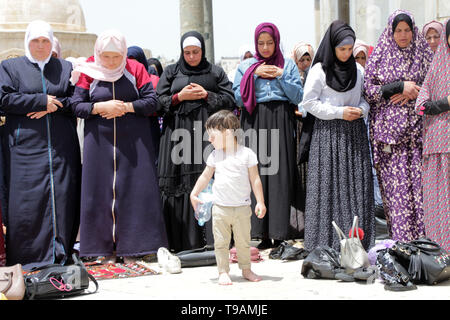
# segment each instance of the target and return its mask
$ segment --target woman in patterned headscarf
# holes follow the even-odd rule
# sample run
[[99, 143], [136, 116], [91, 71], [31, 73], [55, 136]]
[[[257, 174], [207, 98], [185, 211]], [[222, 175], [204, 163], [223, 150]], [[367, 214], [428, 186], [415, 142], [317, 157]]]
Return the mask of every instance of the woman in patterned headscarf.
[[365, 73], [365, 98], [371, 107], [370, 114], [370, 137], [373, 148], [374, 163], [379, 181], [390, 235], [393, 240], [410, 241], [418, 238], [424, 235], [421, 176], [422, 142], [422, 119], [414, 111], [415, 102], [433, 57], [433, 53], [426, 41], [415, 25], [413, 17], [408, 11], [397, 10], [390, 16], [388, 25], [382, 34], [366, 66]]
[[426, 78], [416, 103], [416, 112], [424, 116], [423, 187], [423, 201], [425, 230], [427, 237], [439, 243], [445, 250], [450, 251], [450, 111], [450, 20], [445, 24], [446, 30], [441, 33], [440, 44], [435, 54], [434, 59]]

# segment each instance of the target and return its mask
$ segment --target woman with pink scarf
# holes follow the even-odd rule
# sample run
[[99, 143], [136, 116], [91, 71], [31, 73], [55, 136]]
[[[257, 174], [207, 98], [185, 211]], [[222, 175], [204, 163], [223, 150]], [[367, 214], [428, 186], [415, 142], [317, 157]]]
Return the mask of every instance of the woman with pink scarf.
[[441, 37], [440, 36], [443, 30], [443, 24], [439, 22], [434, 20], [424, 25], [422, 33], [425, 38], [433, 52], [435, 53], [439, 45]]
[[114, 263], [117, 256], [123, 257], [125, 263], [130, 263], [139, 257], [156, 252], [159, 248], [167, 246], [167, 238], [161, 209], [155, 162], [155, 153], [149, 116], [157, 110], [157, 99], [148, 72], [142, 64], [132, 59], [127, 59], [127, 47], [125, 38], [117, 31], [112, 30], [103, 33], [97, 39], [93, 58], [76, 66], [72, 73], [72, 81], [77, 83], [72, 100], [72, 106], [77, 116], [85, 119], [83, 163], [81, 197], [80, 256], [103, 256], [105, 263]]
[[447, 20], [445, 31], [441, 33], [440, 44], [435, 54], [434, 59], [421, 90], [416, 103], [416, 112], [424, 116], [423, 147], [423, 178], [422, 182], [423, 192], [424, 223], [426, 236], [437, 242], [446, 250], [450, 252], [450, 111], [450, 20]]

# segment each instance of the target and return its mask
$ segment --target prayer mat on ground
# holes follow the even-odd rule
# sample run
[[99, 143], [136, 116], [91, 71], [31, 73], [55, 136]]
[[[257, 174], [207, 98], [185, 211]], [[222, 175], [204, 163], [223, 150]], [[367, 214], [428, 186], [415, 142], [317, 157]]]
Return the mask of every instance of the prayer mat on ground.
[[88, 272], [98, 280], [126, 278], [144, 276], [155, 275], [159, 273], [139, 262], [127, 264], [122, 263], [106, 264], [101, 264], [97, 262], [86, 262], [85, 266]]

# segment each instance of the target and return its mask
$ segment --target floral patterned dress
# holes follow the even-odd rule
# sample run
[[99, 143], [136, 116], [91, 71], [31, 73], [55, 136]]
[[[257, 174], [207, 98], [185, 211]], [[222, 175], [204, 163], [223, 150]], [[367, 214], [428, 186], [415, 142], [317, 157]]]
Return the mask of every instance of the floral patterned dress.
[[[399, 81], [414, 81], [419, 87], [423, 83], [434, 54], [423, 36], [415, 25], [413, 17], [409, 12], [402, 10], [397, 10], [390, 16], [388, 25], [382, 34], [366, 66], [365, 75], [364, 93], [366, 100], [371, 105], [370, 116], [370, 138], [372, 146], [374, 163], [380, 185], [388, 228], [391, 239], [398, 241], [410, 241], [424, 236], [425, 232], [423, 220], [422, 195], [422, 172], [421, 168], [422, 154], [422, 139], [423, 123], [422, 118], [415, 113], [415, 100], [411, 100], [402, 106], [382, 97], [381, 87], [388, 84]], [[392, 28], [395, 17], [402, 13], [408, 14], [413, 22], [413, 37], [411, 43], [405, 48], [401, 49], [394, 40]]]
[[[424, 220], [426, 236], [440, 244], [445, 250], [450, 251], [450, 112], [449, 111], [434, 115], [424, 115], [424, 131], [423, 142], [424, 146], [423, 155], [423, 196]], [[437, 101], [441, 99], [446, 98], [450, 95], [450, 45], [448, 45], [446, 32], [442, 32], [441, 37], [441, 41], [416, 103], [416, 112], [420, 112], [420, 108], [428, 101]], [[450, 23], [449, 19], [446, 24]]]

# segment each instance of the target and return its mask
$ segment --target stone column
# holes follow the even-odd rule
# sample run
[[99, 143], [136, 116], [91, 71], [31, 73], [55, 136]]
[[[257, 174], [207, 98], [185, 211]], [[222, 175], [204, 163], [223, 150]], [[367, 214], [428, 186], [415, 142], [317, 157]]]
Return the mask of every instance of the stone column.
[[213, 18], [213, 11], [212, 0], [203, 0], [204, 2], [204, 34], [206, 50], [206, 56], [208, 60], [209, 61], [214, 64], [215, 63], [214, 46], [214, 41]]
[[349, 4], [349, 0], [338, 0], [338, 19], [343, 21], [347, 23], [348, 24], [350, 24], [350, 17]]
[[206, 54], [207, 60], [214, 64], [214, 46], [212, 8], [212, 0], [180, 0], [180, 27], [181, 35], [189, 31], [196, 31], [202, 34], [205, 40]]
[[180, 0], [180, 27], [181, 35], [189, 31], [195, 31], [200, 32], [203, 36], [204, 30], [204, 5], [203, 7], [204, 0]]

